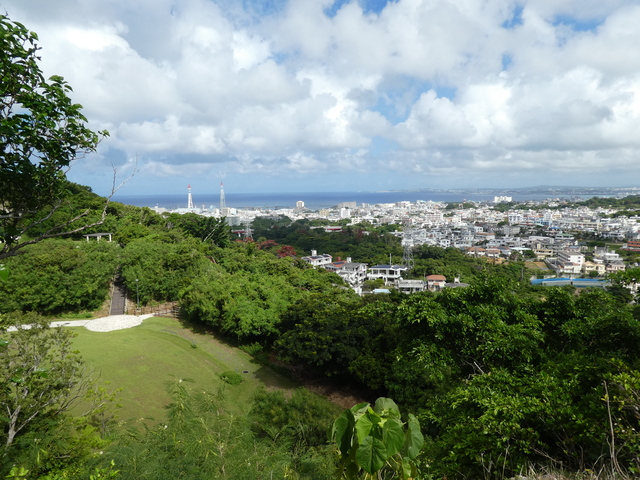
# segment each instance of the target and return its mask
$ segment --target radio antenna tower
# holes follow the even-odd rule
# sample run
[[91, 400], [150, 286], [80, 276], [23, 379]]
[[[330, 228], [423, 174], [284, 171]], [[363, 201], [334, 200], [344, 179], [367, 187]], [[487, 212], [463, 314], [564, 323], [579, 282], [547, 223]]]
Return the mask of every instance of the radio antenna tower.
[[190, 210], [194, 209], [190, 184], [188, 186], [188, 204], [187, 209], [191, 209]]
[[410, 270], [414, 267], [413, 250], [414, 243], [413, 238], [413, 231], [411, 225], [411, 221], [408, 217], [404, 222], [404, 227], [402, 243], [404, 251], [403, 252], [403, 257], [402, 264]]
[[252, 236], [251, 223], [251, 222], [248, 218], [245, 222], [244, 236], [245, 240], [253, 240]]

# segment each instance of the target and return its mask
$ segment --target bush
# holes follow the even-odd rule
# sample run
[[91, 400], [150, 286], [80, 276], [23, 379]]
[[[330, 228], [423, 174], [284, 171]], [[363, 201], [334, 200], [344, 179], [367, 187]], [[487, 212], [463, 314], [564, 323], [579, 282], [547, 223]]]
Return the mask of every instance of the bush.
[[227, 371], [220, 374], [220, 378], [225, 382], [231, 385], [239, 385], [243, 380], [241, 374], [238, 373], [234, 371]]

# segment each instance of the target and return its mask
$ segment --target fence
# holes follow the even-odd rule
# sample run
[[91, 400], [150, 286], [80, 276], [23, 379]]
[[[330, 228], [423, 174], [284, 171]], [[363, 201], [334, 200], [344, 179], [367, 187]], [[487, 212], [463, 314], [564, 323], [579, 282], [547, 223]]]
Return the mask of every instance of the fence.
[[141, 306], [137, 308], [135, 302], [128, 301], [126, 307], [126, 313], [129, 315], [142, 315], [151, 314], [155, 316], [161, 316], [177, 318], [179, 315], [179, 307], [178, 302], [167, 302], [162, 304]]

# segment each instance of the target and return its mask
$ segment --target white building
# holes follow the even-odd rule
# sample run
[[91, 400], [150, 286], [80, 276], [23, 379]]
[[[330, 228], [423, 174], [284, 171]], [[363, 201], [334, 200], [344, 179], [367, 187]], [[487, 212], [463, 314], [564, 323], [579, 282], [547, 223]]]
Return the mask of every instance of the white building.
[[558, 259], [560, 262], [571, 263], [576, 264], [580, 266], [585, 262], [585, 258], [582, 253], [578, 253], [573, 251], [564, 250], [558, 253]]
[[518, 224], [523, 222], [523, 215], [519, 213], [513, 212], [512, 212], [508, 214], [508, 222], [511, 224]]
[[352, 262], [350, 257], [345, 261], [341, 261], [333, 262], [332, 264], [325, 267], [328, 270], [336, 273], [353, 289], [359, 294], [361, 294], [361, 288], [363, 283], [367, 277], [367, 263]]
[[311, 255], [300, 258], [306, 262], [315, 267], [325, 267], [332, 264], [332, 255], [327, 254], [318, 255], [316, 250], [312, 250]]
[[404, 293], [410, 293], [421, 292], [426, 289], [426, 284], [423, 280], [415, 279], [411, 280], [399, 279], [396, 284], [396, 288], [400, 291]]
[[379, 279], [383, 279], [386, 285], [393, 284], [398, 280], [402, 278], [402, 273], [408, 270], [407, 267], [400, 265], [377, 265], [370, 268], [368, 273], [367, 278], [371, 280]]
[[426, 277], [427, 286], [430, 291], [438, 291], [442, 290], [445, 286], [446, 282], [446, 277], [442, 275], [430, 275]]

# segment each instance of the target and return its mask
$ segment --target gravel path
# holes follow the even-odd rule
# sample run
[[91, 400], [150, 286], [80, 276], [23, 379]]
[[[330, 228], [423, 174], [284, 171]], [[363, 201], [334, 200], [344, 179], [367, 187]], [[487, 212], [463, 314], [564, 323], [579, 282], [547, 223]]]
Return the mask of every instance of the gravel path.
[[[154, 316], [151, 314], [137, 316], [133, 315], [115, 315], [94, 319], [81, 320], [59, 321], [51, 322], [51, 327], [66, 326], [72, 327], [77, 326], [83, 326], [90, 331], [99, 332], [106, 332], [128, 328], [140, 325], [145, 319]], [[7, 330], [10, 331], [15, 330], [15, 327], [11, 327]]]

